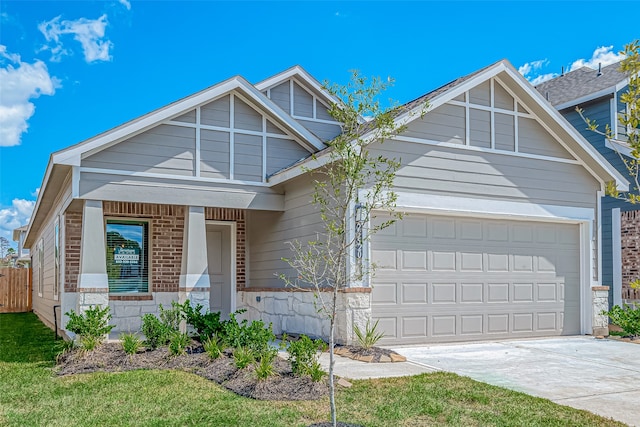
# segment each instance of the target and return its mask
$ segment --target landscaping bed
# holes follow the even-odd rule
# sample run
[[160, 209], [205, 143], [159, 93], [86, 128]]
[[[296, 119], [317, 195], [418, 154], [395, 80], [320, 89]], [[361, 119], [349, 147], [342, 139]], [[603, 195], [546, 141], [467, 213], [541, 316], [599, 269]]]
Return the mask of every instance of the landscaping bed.
[[255, 368], [253, 364], [241, 369], [236, 367], [231, 351], [225, 350], [219, 358], [213, 360], [205, 353], [201, 344], [194, 341], [192, 346], [185, 355], [171, 356], [165, 346], [152, 350], [143, 350], [131, 355], [125, 354], [120, 343], [106, 343], [89, 352], [76, 349], [62, 354], [58, 359], [56, 374], [61, 376], [97, 372], [119, 372], [140, 369], [175, 369], [190, 372], [215, 382], [240, 395], [260, 400], [317, 400], [329, 394], [326, 380], [315, 382], [308, 376], [294, 376], [289, 362], [278, 356], [273, 363], [274, 375], [259, 381], [255, 373]]

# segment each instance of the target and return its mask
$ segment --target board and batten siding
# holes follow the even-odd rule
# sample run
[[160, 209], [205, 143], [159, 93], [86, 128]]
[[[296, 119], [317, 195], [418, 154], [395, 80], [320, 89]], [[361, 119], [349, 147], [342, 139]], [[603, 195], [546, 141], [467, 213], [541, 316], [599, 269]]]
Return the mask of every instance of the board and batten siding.
[[276, 275], [283, 274], [293, 278], [296, 274], [282, 258], [288, 258], [292, 256], [292, 252], [286, 242], [299, 241], [303, 243], [317, 239], [317, 232], [321, 230], [322, 225], [319, 213], [315, 205], [311, 204], [314, 187], [308, 176], [303, 176], [286, 185], [285, 194], [285, 207], [283, 213], [273, 213], [253, 211], [249, 212], [248, 228], [250, 281], [248, 287], [284, 287], [285, 283]]
[[311, 89], [306, 88], [304, 84], [295, 79], [289, 79], [265, 90], [266, 95], [277, 105], [290, 115], [307, 129], [323, 141], [327, 141], [336, 137], [341, 131], [341, 127], [328, 112], [329, 106], [322, 101], [315, 95]]
[[311, 153], [275, 124], [264, 114], [245, 101], [243, 97], [233, 93], [219, 98], [144, 132], [89, 156], [81, 161], [81, 167], [93, 170], [107, 170], [150, 175], [194, 177], [198, 178], [260, 183], [265, 182], [267, 176], [308, 157]]
[[[64, 209], [71, 203], [72, 196], [71, 173], [64, 182], [63, 187], [37, 235], [34, 245], [31, 249], [33, 272], [33, 292], [32, 305], [34, 313], [46, 324], [52, 328], [54, 327], [54, 321], [53, 306], [60, 304], [64, 290], [64, 231]], [[57, 218], [60, 218], [60, 247], [59, 294], [59, 298], [54, 298], [55, 266], [55, 223]], [[44, 253], [43, 284], [42, 296], [38, 296], [40, 272], [37, 246], [42, 240]]]

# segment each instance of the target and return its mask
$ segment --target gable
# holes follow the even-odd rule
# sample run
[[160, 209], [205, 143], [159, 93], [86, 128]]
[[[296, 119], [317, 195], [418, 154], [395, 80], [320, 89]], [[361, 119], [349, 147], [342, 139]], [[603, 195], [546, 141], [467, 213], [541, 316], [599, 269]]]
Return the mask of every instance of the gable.
[[303, 146], [272, 117], [254, 104], [240, 92], [233, 91], [175, 116], [143, 132], [125, 139], [100, 151], [83, 156], [80, 167], [94, 171], [107, 170], [113, 173], [190, 177], [205, 180], [220, 180], [257, 183], [264, 183], [267, 176], [310, 155], [315, 150]]
[[411, 122], [401, 137], [417, 139], [437, 144], [451, 144], [456, 147], [494, 151], [506, 154], [576, 160], [556, 138], [550, 134], [519, 98], [502, 83], [499, 77], [494, 77], [480, 83], [430, 111], [422, 117]]
[[283, 81], [279, 81], [273, 85], [262, 89], [262, 92], [284, 111], [323, 141], [331, 140], [341, 132], [340, 126], [328, 112], [329, 107], [329, 103], [325, 96], [321, 94], [298, 79], [292, 77]]

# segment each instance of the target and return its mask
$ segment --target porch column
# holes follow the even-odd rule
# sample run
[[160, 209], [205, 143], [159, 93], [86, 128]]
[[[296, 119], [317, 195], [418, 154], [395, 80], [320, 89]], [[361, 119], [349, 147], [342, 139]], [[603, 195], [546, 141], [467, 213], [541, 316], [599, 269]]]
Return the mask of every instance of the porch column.
[[103, 307], [108, 306], [108, 281], [106, 269], [106, 255], [105, 234], [102, 201], [90, 200], [85, 200], [83, 208], [79, 272], [77, 291], [78, 291], [78, 311], [82, 312], [89, 307], [98, 305]]
[[185, 224], [183, 240], [183, 247], [179, 294], [179, 300], [182, 304], [188, 298], [192, 305], [201, 304], [204, 310], [209, 310], [210, 306], [210, 286], [208, 270], [208, 263], [205, 218], [204, 207], [187, 206], [185, 214]]

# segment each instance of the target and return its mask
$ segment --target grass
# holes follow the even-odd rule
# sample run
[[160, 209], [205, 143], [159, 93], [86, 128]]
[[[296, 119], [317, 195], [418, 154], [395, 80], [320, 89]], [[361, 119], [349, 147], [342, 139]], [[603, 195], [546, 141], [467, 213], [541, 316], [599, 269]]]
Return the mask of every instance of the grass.
[[[56, 344], [51, 330], [43, 326], [33, 314], [0, 314], [0, 426], [73, 426], [114, 425], [159, 426], [190, 425], [231, 426], [303, 426], [328, 419], [328, 400], [313, 402], [262, 402], [240, 397], [211, 382], [190, 373], [160, 370], [86, 374], [57, 378], [52, 372]], [[428, 426], [432, 425], [501, 426], [616, 426], [623, 425], [586, 412], [558, 405], [546, 400], [492, 386], [446, 372], [393, 379], [354, 381], [353, 388], [340, 390], [337, 395], [339, 419], [365, 426]]]

